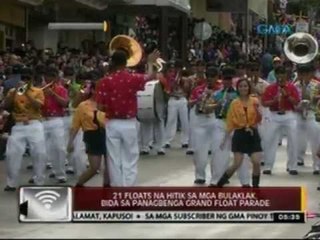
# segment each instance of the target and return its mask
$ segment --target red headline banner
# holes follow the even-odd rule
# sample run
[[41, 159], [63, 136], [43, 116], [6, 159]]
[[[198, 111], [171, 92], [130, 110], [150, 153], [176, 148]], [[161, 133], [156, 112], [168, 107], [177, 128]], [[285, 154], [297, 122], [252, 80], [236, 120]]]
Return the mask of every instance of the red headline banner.
[[182, 211], [255, 211], [305, 211], [305, 196], [304, 189], [300, 187], [268, 187], [256, 189], [252, 188], [212, 188], [180, 187], [144, 187], [122, 188], [74, 188], [74, 211]]

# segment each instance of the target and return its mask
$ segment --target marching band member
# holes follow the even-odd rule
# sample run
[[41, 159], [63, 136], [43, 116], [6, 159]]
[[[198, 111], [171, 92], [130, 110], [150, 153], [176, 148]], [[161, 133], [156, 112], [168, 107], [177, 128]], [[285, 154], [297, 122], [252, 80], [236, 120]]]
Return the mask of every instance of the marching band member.
[[[68, 116], [65, 116], [65, 131], [67, 144], [69, 138], [72, 122], [72, 118], [75, 110], [81, 102], [86, 100], [87, 96], [83, 90], [89, 85], [91, 84], [91, 81], [86, 82], [87, 79], [92, 79], [93, 75], [92, 72], [84, 73], [76, 77], [74, 76], [72, 68], [67, 67], [65, 70], [65, 82], [68, 83], [66, 87], [69, 93]], [[87, 158], [85, 152], [85, 146], [83, 140], [83, 132], [81, 128], [77, 132], [77, 134], [73, 142], [73, 151], [68, 153], [67, 156], [68, 163], [66, 171], [67, 174], [72, 174], [76, 173], [77, 176], [79, 176], [86, 170], [86, 166]]]
[[[260, 106], [260, 111], [262, 114], [262, 120], [260, 124], [258, 126], [259, 133], [261, 140], [261, 144], [263, 151], [265, 148], [265, 140], [264, 142], [265, 135], [265, 131], [267, 131], [267, 126], [270, 116], [270, 112], [268, 108], [262, 106], [261, 99], [262, 96], [269, 83], [261, 78], [260, 77], [260, 69], [258, 63], [253, 62], [248, 64], [247, 73], [248, 75], [248, 79], [251, 85], [251, 89], [252, 93], [253, 96], [257, 97], [260, 103], [259, 108]], [[262, 157], [261, 161], [261, 165], [265, 165]]]
[[[141, 155], [148, 155], [151, 149], [155, 149], [158, 155], [165, 155], [164, 145], [165, 137], [165, 110], [164, 105], [158, 103], [161, 103], [155, 100], [155, 107], [158, 114], [157, 119], [149, 120], [140, 120]], [[163, 73], [159, 72], [158, 71], [156, 79], [159, 80], [159, 85], [155, 89], [155, 98], [161, 95], [163, 95], [163, 99], [165, 97], [163, 94], [169, 94], [170, 88], [166, 79]], [[157, 71], [156, 67], [154, 70]]]
[[34, 168], [34, 175], [32, 179], [35, 184], [39, 185], [43, 185], [45, 181], [45, 158], [46, 154], [45, 149], [45, 139], [43, 126], [41, 123], [41, 107], [43, 106], [45, 99], [43, 91], [39, 88], [34, 87], [32, 84], [32, 73], [30, 69], [24, 69], [24, 73], [21, 78], [23, 82], [18, 85], [22, 88], [10, 89], [4, 103], [5, 107], [12, 110], [13, 117], [15, 121], [15, 124], [12, 129], [8, 139], [6, 153], [7, 177], [7, 185], [4, 190], [7, 191], [15, 191], [18, 186], [19, 176], [23, 155], [25, 151], [27, 142], [31, 145], [30, 150]]
[[270, 109], [270, 121], [268, 125], [268, 130], [265, 134], [265, 146], [264, 159], [266, 168], [263, 172], [263, 174], [271, 174], [274, 165], [278, 142], [283, 129], [287, 135], [288, 143], [287, 149], [288, 153], [287, 171], [292, 175], [297, 175], [298, 173], [296, 169], [297, 165], [297, 152], [296, 129], [297, 125], [296, 118], [294, 111], [300, 100], [297, 88], [291, 83], [287, 81], [288, 78], [285, 67], [279, 67], [275, 69], [275, 75], [277, 79], [277, 82], [272, 84], [267, 87], [262, 97], [262, 104]]
[[198, 86], [194, 88], [191, 94], [189, 103], [192, 112], [194, 112], [193, 130], [194, 148], [194, 159], [193, 157], [195, 168], [195, 179], [194, 183], [199, 185], [205, 184], [206, 180], [206, 168], [208, 161], [208, 151], [212, 149], [212, 145], [214, 144], [214, 134], [215, 126], [214, 128], [215, 120], [214, 109], [217, 105], [214, 103], [213, 94], [214, 92], [212, 88], [213, 83], [217, 80], [218, 74], [218, 70], [214, 68], [209, 68], [207, 72], [207, 81]]
[[68, 103], [68, 92], [62, 85], [58, 75], [58, 71], [54, 68], [48, 68], [46, 75], [46, 83], [49, 84], [44, 87], [45, 98], [45, 102], [42, 109], [45, 120], [43, 123], [45, 132], [47, 154], [48, 160], [52, 165], [52, 172], [49, 177], [57, 179], [59, 183], [65, 183], [66, 181], [65, 163], [66, 157], [66, 152], [65, 137], [64, 124], [63, 120], [65, 107], [67, 107]]
[[[97, 110], [97, 104], [95, 100], [95, 82], [90, 82], [92, 83], [86, 87], [84, 95], [85, 93], [88, 99], [79, 104], [73, 116], [72, 125], [69, 138], [68, 146], [67, 148], [68, 152], [72, 152], [74, 149], [74, 141], [77, 135], [80, 128], [84, 131], [83, 140], [85, 143], [86, 148], [86, 152], [88, 156], [89, 162], [89, 169], [82, 173], [78, 180], [76, 186], [81, 187], [94, 176], [95, 176], [101, 165], [101, 161], [106, 155], [106, 146], [105, 141], [106, 137], [105, 128], [105, 121], [106, 123], [105, 113]], [[104, 186], [108, 186], [109, 184], [108, 174], [106, 160], [105, 158], [105, 168]]]
[[226, 184], [228, 180], [242, 164], [244, 158], [244, 154], [248, 154], [250, 156], [253, 166], [252, 183], [253, 187], [259, 187], [260, 177], [260, 162], [262, 149], [260, 142], [260, 138], [257, 127], [261, 120], [261, 116], [259, 112], [259, 102], [257, 98], [250, 96], [251, 92], [251, 87], [250, 82], [246, 79], [238, 80], [237, 89], [239, 93], [239, 97], [232, 102], [227, 115], [227, 132], [220, 148], [224, 148], [233, 131], [232, 142], [232, 151], [234, 154], [234, 160], [232, 165], [227, 170], [217, 183], [218, 188]]
[[114, 69], [113, 73], [101, 80], [97, 87], [97, 97], [98, 109], [105, 112], [109, 120], [106, 126], [106, 139], [108, 159], [108, 163], [110, 178], [110, 186], [131, 186], [135, 185], [137, 176], [137, 164], [139, 157], [138, 136], [136, 119], [137, 111], [137, 92], [143, 90], [147, 81], [153, 80], [156, 76], [153, 72], [153, 64], [159, 56], [159, 52], [155, 51], [148, 56], [148, 75], [129, 73], [126, 69], [127, 61], [129, 54], [123, 50], [115, 50], [111, 58], [111, 64]]
[[[214, 99], [218, 105], [215, 109], [215, 114], [216, 118], [215, 125], [214, 143], [216, 143], [212, 151], [213, 157], [211, 172], [212, 177], [210, 186], [215, 187], [218, 181], [227, 168], [229, 164], [230, 153], [231, 145], [230, 141], [226, 143], [226, 147], [222, 149], [219, 147], [223, 141], [225, 136], [226, 122], [226, 118], [228, 110], [232, 101], [237, 98], [238, 94], [237, 90], [233, 86], [233, 79], [235, 75], [235, 70], [229, 67], [225, 67], [222, 71], [223, 81], [223, 88], [220, 90], [214, 93]], [[248, 170], [246, 164], [242, 164], [242, 165], [238, 172], [238, 176], [243, 187], [248, 187], [249, 185], [247, 174]]]
[[[188, 96], [190, 95], [191, 96], [192, 91], [199, 86], [201, 86], [206, 83], [206, 66], [204, 62], [200, 61], [193, 68], [194, 72], [194, 76], [192, 76], [185, 82], [189, 83], [188, 89], [190, 90], [190, 94], [188, 94]], [[189, 155], [193, 155], [194, 153], [194, 142], [195, 144], [193, 137], [194, 137], [194, 133], [193, 132], [195, 124], [194, 125], [195, 114], [194, 107], [193, 109], [191, 105], [189, 105], [189, 143], [188, 148], [186, 154]]]
[[178, 118], [178, 116], [181, 124], [181, 142], [182, 148], [188, 148], [189, 138], [189, 127], [188, 112], [188, 108], [186, 94], [187, 82], [182, 79], [182, 67], [178, 66], [176, 71], [171, 65], [168, 80], [171, 84], [171, 88], [170, 97], [168, 103], [168, 110], [166, 128], [166, 148], [170, 148], [170, 144], [176, 135]]
[[313, 75], [313, 70], [311, 66], [299, 66], [298, 71], [298, 79], [299, 81], [295, 84], [299, 91], [301, 97], [301, 101], [298, 107], [297, 122], [297, 129], [298, 151], [298, 165], [304, 165], [304, 156], [307, 148], [307, 144], [309, 141], [311, 148], [312, 152], [313, 164], [313, 174], [319, 174], [319, 159], [317, 156], [317, 152], [319, 144], [320, 144], [319, 140], [320, 127], [318, 123], [316, 122], [315, 115], [317, 108], [318, 101], [320, 100], [320, 83], [312, 79]]
[[314, 61], [314, 69], [315, 67], [314, 75], [314, 79], [319, 82], [320, 82], [320, 56], [318, 53], [318, 55]]

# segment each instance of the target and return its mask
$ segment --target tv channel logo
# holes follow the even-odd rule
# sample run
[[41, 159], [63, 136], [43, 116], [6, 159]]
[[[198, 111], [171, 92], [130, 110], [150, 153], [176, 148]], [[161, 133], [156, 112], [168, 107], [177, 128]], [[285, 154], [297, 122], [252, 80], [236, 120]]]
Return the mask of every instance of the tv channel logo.
[[46, 187], [42, 186], [31, 186], [29, 187], [21, 187], [19, 194], [19, 222], [72, 222], [72, 189], [69, 187], [58, 187], [50, 186]]

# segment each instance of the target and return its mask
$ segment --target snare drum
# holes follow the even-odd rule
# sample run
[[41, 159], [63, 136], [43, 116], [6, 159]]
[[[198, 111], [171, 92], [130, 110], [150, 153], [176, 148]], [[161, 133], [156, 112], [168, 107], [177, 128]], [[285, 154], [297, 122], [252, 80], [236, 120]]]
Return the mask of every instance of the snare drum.
[[149, 121], [159, 120], [164, 119], [165, 115], [165, 105], [164, 92], [162, 87], [159, 81], [158, 80], [154, 80], [146, 83], [144, 91], [138, 91], [137, 95], [138, 103], [138, 111], [137, 118], [140, 122]]

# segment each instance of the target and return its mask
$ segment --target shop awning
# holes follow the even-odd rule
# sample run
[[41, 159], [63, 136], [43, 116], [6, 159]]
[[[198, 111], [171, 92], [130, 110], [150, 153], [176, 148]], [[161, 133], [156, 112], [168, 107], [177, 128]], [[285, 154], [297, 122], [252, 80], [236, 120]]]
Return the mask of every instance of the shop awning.
[[94, 8], [98, 10], [103, 10], [107, 8], [110, 2], [111, 1], [105, 0], [74, 0], [77, 2], [88, 6]]
[[[125, 1], [122, 1], [123, 2], [127, 2], [127, 4], [132, 5], [147, 5], [164, 6], [173, 7], [181, 11], [185, 12], [189, 14], [191, 10], [190, 0], [129, 0]], [[113, 4], [116, 4], [121, 1], [112, 1]]]
[[248, 1], [249, 9], [251, 10], [257, 14], [261, 18], [268, 19], [268, 0], [250, 0]]
[[43, 4], [44, 0], [18, 0], [19, 2], [26, 3], [31, 5], [36, 6]]

